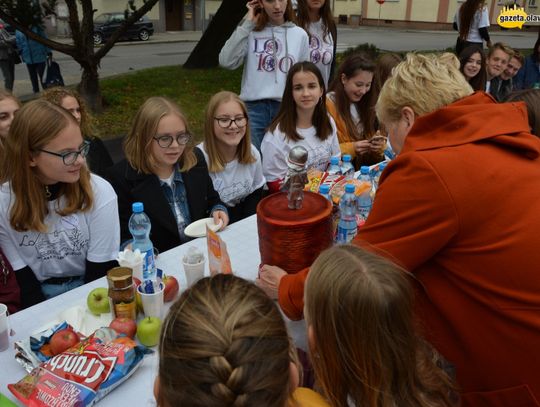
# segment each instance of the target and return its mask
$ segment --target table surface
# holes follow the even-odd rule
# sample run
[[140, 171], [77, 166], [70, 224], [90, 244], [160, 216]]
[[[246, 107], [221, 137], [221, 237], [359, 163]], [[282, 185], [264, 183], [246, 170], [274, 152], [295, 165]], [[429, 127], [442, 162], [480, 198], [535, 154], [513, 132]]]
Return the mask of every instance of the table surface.
[[[0, 392], [13, 401], [18, 401], [7, 388], [7, 384], [18, 382], [25, 374], [25, 370], [14, 359], [15, 352], [13, 348], [13, 343], [19, 340], [26, 339], [39, 328], [45, 326], [63, 310], [85, 302], [88, 294], [94, 287], [107, 287], [106, 278], [102, 278], [10, 316], [10, 325], [16, 334], [10, 338], [10, 349], [0, 353]], [[241, 221], [231, 225], [218, 234], [226, 242], [234, 274], [249, 280], [254, 280], [257, 276], [260, 259], [256, 219], [256, 214]], [[158, 360], [157, 355], [157, 347], [155, 347], [156, 352], [152, 355], [147, 356], [132, 377], [99, 402], [99, 406], [116, 406], [135, 405], [139, 407], [156, 405], [152, 392], [154, 379], [157, 373]], [[166, 274], [175, 276], [178, 280], [182, 291], [187, 286], [182, 266], [182, 258], [190, 246], [195, 246], [204, 252], [207, 258], [206, 238], [199, 238], [170, 250], [159, 255], [156, 261], [158, 267], [164, 270]], [[290, 321], [285, 316], [290, 334], [298, 347], [306, 350], [305, 327], [304, 321]], [[207, 260], [205, 274], [208, 275], [208, 258]]]

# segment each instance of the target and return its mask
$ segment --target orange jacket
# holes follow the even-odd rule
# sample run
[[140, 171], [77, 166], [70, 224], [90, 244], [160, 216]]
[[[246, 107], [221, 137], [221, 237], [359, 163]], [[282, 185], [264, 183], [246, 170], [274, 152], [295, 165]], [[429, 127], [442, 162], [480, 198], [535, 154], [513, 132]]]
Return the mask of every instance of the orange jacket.
[[[416, 120], [398, 157], [388, 165], [382, 177], [370, 217], [355, 239], [355, 244], [368, 246], [386, 255], [414, 274], [417, 280], [417, 310], [427, 339], [455, 366], [464, 406], [540, 406], [540, 234], [540, 140], [529, 134], [526, 108], [522, 103], [498, 104], [484, 92], [478, 92]], [[300, 318], [303, 306], [303, 285], [308, 269], [298, 274], [284, 277], [279, 288], [280, 305], [289, 317]]]

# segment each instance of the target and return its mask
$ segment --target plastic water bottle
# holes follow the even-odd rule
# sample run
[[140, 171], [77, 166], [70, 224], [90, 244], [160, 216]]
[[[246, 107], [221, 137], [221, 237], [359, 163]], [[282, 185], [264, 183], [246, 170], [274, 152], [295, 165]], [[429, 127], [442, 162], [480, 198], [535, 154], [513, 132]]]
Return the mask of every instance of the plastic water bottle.
[[339, 157], [335, 156], [336, 157], [331, 157], [329, 166], [327, 172], [332, 175], [341, 174], [340, 159]]
[[345, 192], [341, 198], [339, 206], [340, 210], [340, 216], [338, 224], [336, 241], [340, 244], [349, 243], [356, 236], [357, 230], [356, 213], [357, 209], [356, 198], [354, 194], [355, 188], [354, 184], [347, 184], [345, 187]]
[[330, 187], [328, 184], [324, 184], [319, 187], [319, 194], [326, 198], [327, 200], [332, 201], [330, 195], [329, 196]]
[[371, 181], [370, 168], [367, 166], [361, 166], [360, 170], [360, 174], [358, 178], [361, 181], [366, 182], [371, 184], [372, 180]]
[[334, 239], [335, 241], [337, 225], [339, 220], [339, 209], [337, 205], [333, 203], [332, 196], [331, 198], [329, 191], [330, 191], [330, 187], [328, 184], [324, 184], [319, 187], [319, 193], [328, 200], [329, 200], [332, 205], [332, 210], [331, 214], [332, 220], [332, 231]]
[[144, 208], [143, 203], [139, 202], [132, 203], [132, 210], [133, 212], [129, 220], [129, 229], [133, 238], [132, 247], [133, 252], [138, 248], [142, 254], [146, 254], [143, 261], [143, 280], [156, 280], [156, 274], [153, 245], [149, 237], [151, 228], [151, 223], [149, 217], [144, 212]]
[[351, 155], [347, 154], [344, 154], [342, 158], [341, 172], [345, 177], [345, 179], [352, 179], [354, 176], [354, 171], [355, 173], [354, 167], [351, 161], [352, 159]]
[[357, 209], [359, 217], [359, 224], [365, 223], [371, 210], [372, 204], [372, 200], [371, 189], [368, 189], [361, 194], [357, 199]]

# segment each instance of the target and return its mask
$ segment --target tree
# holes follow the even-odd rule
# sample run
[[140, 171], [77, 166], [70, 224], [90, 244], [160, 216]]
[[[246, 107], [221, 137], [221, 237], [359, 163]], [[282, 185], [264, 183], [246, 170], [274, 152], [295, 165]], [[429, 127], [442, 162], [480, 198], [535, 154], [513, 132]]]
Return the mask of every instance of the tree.
[[[105, 43], [105, 44], [96, 51], [93, 44], [93, 20], [94, 10], [92, 0], [65, 0], [69, 13], [68, 22], [70, 27], [73, 44], [65, 44], [44, 38], [31, 31], [31, 26], [42, 26], [44, 16], [55, 13], [57, 0], [46, 0], [42, 5], [35, 0], [0, 0], [0, 18], [30, 38], [56, 51], [69, 55], [80, 64], [82, 71], [81, 81], [78, 86], [78, 90], [93, 110], [100, 111], [102, 107], [102, 101], [99, 80], [99, 68], [101, 59], [107, 54], [121, 36], [126, 32], [127, 28], [143, 16], [156, 4], [158, 0], [143, 0], [143, 5], [138, 9], [134, 4], [134, 0], [127, 1], [131, 11], [126, 10], [126, 19]], [[80, 5], [83, 16], [80, 21], [77, 1]]]
[[245, 15], [247, 11], [245, 2], [241, 0], [223, 0], [218, 10], [198, 43], [191, 53], [184, 65], [185, 68], [208, 68], [217, 66], [219, 53], [225, 43], [234, 31], [237, 25]]

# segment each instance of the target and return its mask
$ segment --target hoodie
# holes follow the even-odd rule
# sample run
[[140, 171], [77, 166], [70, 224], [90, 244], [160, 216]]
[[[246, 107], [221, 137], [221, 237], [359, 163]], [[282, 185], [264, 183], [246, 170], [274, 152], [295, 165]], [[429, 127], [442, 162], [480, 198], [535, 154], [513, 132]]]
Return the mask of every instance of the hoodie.
[[[537, 368], [540, 364], [540, 249], [540, 140], [529, 133], [526, 108], [523, 103], [498, 104], [484, 92], [477, 92], [416, 120], [405, 140], [402, 151], [383, 171], [370, 216], [353, 243], [388, 257], [413, 274], [416, 293], [416, 311], [427, 339], [455, 366], [463, 406], [540, 406], [540, 389]], [[307, 274], [305, 270], [297, 274], [284, 276], [279, 287], [279, 302], [288, 316], [299, 318], [302, 312], [303, 284]]]
[[246, 19], [234, 32], [222, 48], [219, 57], [219, 62], [222, 67], [229, 69], [235, 69], [244, 64], [240, 98], [245, 101], [252, 101], [264, 99], [270, 99], [281, 101], [288, 71], [295, 63], [309, 60], [309, 46], [307, 33], [290, 21], [278, 26], [267, 25], [262, 31], [253, 31], [254, 25], [252, 21]]

